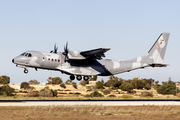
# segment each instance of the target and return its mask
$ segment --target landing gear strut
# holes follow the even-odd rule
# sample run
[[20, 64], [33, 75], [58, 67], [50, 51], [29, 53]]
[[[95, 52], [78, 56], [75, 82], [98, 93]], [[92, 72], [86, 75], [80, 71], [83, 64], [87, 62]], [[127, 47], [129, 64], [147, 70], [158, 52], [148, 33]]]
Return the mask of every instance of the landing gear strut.
[[28, 72], [28, 71], [25, 67], [24, 72], [26, 75]]

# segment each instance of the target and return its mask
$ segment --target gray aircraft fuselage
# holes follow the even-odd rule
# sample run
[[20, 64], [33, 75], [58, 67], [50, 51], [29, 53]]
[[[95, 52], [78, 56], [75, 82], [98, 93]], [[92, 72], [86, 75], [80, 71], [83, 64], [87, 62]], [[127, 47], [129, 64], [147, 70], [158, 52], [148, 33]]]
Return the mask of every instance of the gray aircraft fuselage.
[[147, 55], [128, 60], [124, 61], [115, 61], [107, 59], [101, 59], [101, 57], [104, 57], [104, 53], [110, 49], [103, 48], [89, 51], [82, 52], [74, 51], [68, 51], [65, 55], [61, 52], [50, 53], [46, 53], [37, 51], [27, 51], [18, 56], [11, 61], [19, 67], [25, 68], [24, 69], [24, 73], [28, 73], [27, 67], [28, 68], [43, 69], [60, 71], [63, 73], [70, 75], [70, 80], [74, 80], [76, 75], [78, 80], [81, 80], [83, 75], [84, 76], [84, 80], [88, 80], [90, 75], [91, 76], [95, 75], [102, 76], [106, 76], [113, 75], [141, 68], [166, 67], [165, 66], [167, 65], [163, 64], [162, 65], [169, 37], [169, 33], [162, 33], [149, 51]]

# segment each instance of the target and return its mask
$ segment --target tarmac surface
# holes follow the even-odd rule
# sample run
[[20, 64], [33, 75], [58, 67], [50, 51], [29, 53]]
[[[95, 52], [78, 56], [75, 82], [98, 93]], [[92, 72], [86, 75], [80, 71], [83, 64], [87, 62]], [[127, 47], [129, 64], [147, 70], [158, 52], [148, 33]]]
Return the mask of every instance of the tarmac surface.
[[180, 100], [0, 100], [0, 106], [53, 106], [51, 105], [55, 106], [66, 105], [66, 106], [83, 105], [91, 105], [108, 106], [135, 106], [152, 105], [160, 105], [162, 106], [167, 105], [171, 105], [175, 106], [176, 105], [180, 106]]

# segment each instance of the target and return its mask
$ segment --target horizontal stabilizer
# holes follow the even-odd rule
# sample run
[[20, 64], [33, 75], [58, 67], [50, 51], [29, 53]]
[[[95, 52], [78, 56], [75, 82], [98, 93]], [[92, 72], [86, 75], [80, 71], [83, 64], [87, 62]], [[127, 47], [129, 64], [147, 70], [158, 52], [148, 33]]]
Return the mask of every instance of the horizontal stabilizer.
[[169, 65], [165, 64], [148, 64], [152, 67], [167, 67]]

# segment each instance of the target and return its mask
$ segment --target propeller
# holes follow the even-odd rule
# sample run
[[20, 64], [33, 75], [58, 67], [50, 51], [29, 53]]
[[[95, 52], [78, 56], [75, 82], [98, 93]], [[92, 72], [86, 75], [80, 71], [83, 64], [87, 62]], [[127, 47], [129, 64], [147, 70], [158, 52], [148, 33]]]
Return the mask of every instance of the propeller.
[[62, 53], [65, 57], [65, 63], [68, 59], [68, 53], [69, 51], [68, 46], [68, 42], [67, 42], [65, 47], [64, 48], [64, 52]]
[[56, 42], [54, 46], [54, 50], [55, 51], [51, 50], [50, 53], [57, 53], [58, 47], [57, 45], [56, 47]]

